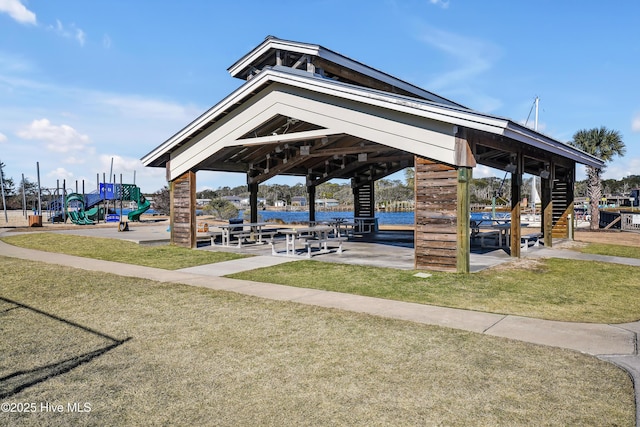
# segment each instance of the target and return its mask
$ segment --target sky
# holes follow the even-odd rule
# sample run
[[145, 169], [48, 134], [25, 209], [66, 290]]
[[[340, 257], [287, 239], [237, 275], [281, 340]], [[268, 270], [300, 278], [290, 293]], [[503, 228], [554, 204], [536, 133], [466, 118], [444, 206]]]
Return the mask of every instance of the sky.
[[[609, 162], [603, 178], [616, 180], [640, 171], [640, 2], [633, 0], [610, 2], [591, 0], [538, 1], [476, 0], [325, 0], [233, 1], [199, 0], [164, 1], [146, 0], [0, 0], [0, 161], [5, 164], [4, 173], [18, 185], [22, 175], [36, 183], [38, 163], [42, 187], [55, 188], [57, 180], [72, 189], [84, 180], [87, 193], [96, 187], [96, 175], [122, 174], [124, 183], [136, 183], [147, 194], [166, 186], [164, 169], [143, 167], [140, 159], [244, 83], [228, 75], [227, 68], [269, 36], [323, 46], [478, 111], [504, 117], [533, 127], [532, 105], [536, 96], [540, 99], [538, 131], [565, 143], [579, 130], [603, 126], [620, 131], [627, 148], [625, 156]], [[244, 174], [198, 172], [197, 190], [247, 184]], [[473, 177], [500, 176], [504, 173], [478, 165]], [[266, 183], [294, 184], [303, 180], [282, 176]], [[584, 168], [578, 167], [577, 179], [584, 179]]]

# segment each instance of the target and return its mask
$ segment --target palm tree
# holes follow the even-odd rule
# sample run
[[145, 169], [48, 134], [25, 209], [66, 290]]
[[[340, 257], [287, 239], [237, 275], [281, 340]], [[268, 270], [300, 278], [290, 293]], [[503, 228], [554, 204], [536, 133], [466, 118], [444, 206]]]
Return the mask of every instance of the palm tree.
[[[596, 156], [605, 162], [610, 162], [615, 155], [623, 156], [625, 152], [625, 145], [619, 132], [615, 130], [610, 130], [603, 126], [601, 127], [588, 130], [585, 129], [577, 131], [573, 136], [573, 140], [570, 144], [589, 154]], [[587, 195], [590, 199], [591, 211], [591, 217], [590, 230], [596, 230], [599, 228], [599, 203], [601, 196], [601, 175], [604, 169], [597, 168], [590, 166], [586, 166], [587, 180]]]

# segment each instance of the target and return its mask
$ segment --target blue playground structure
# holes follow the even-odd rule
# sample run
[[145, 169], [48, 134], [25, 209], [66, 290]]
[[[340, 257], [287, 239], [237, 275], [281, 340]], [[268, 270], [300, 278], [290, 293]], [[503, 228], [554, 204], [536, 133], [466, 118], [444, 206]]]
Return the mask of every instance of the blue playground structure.
[[[136, 208], [128, 212], [127, 216], [129, 221], [139, 221], [142, 214], [151, 208], [151, 204], [144, 196], [135, 184], [118, 184], [100, 183], [98, 190], [84, 195], [76, 192], [67, 193], [65, 197], [57, 195], [48, 203], [49, 220], [53, 222], [66, 222], [67, 217], [76, 225], [91, 225], [101, 220], [122, 222], [120, 216], [116, 214], [116, 202], [136, 202]], [[113, 203], [113, 209], [108, 208], [109, 203]]]

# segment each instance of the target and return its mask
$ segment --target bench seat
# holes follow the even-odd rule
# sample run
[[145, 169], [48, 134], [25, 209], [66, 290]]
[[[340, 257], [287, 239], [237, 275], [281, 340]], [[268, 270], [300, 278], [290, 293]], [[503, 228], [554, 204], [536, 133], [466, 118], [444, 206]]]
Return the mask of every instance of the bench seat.
[[533, 247], [538, 247], [540, 243], [540, 239], [543, 237], [543, 233], [529, 233], [531, 234], [523, 235], [521, 237], [521, 248], [524, 252], [528, 249], [530, 241], [531, 242], [533, 242]]

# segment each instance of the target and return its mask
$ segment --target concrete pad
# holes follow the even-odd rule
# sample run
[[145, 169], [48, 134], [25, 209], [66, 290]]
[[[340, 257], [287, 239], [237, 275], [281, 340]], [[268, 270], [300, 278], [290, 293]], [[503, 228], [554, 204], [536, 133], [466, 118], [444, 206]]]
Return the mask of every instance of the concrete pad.
[[[300, 288], [281, 285], [255, 282], [245, 281], [238, 281], [244, 284], [234, 290], [245, 295], [249, 295], [273, 300], [299, 302], [299, 300], [325, 291], [321, 291], [307, 288]], [[235, 279], [227, 279], [231, 281]]]
[[532, 257], [549, 258], [556, 258], [571, 259], [589, 261], [594, 261], [635, 266], [640, 266], [640, 259], [629, 258], [582, 253], [574, 250], [564, 249], [545, 248], [543, 249], [531, 254]]
[[636, 351], [636, 334], [611, 325], [580, 323], [562, 322], [528, 318], [515, 316], [508, 316], [488, 329], [485, 333], [489, 335], [497, 336], [550, 346], [571, 349], [594, 355], [633, 355]]
[[42, 230], [44, 231], [59, 234], [67, 234], [91, 237], [111, 238], [134, 242], [140, 244], [164, 244], [170, 242], [170, 235], [167, 224], [159, 225], [145, 225], [129, 222], [129, 231], [122, 232], [118, 231], [118, 222], [111, 225], [107, 224], [95, 227], [89, 227], [77, 226], [72, 229], [62, 230]]
[[637, 334], [640, 334], [640, 321], [636, 322], [614, 325], [620, 327], [627, 330], [632, 331]]
[[256, 256], [245, 258], [210, 264], [186, 268], [177, 270], [181, 272], [200, 274], [211, 276], [222, 276], [260, 268], [273, 266], [285, 263], [300, 260], [295, 258], [291, 258], [274, 256]]

